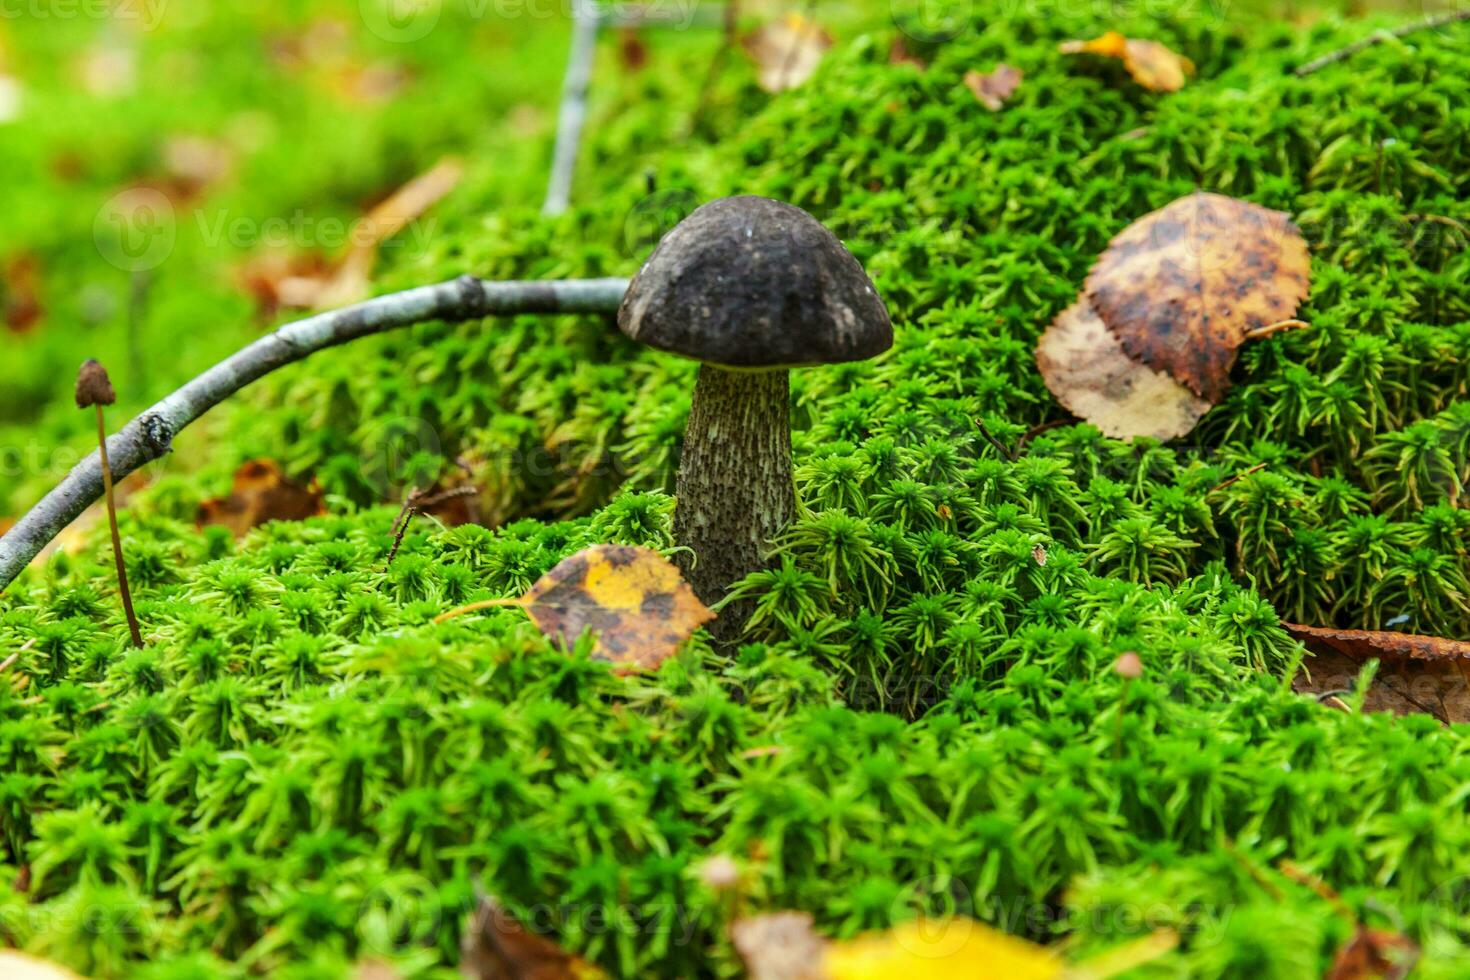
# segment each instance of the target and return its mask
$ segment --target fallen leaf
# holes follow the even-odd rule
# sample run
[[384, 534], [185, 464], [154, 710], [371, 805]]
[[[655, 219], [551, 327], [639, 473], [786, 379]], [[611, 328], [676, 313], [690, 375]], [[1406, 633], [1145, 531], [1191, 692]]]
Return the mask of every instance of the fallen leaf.
[[812, 929], [813, 919], [810, 914], [798, 912], [776, 912], [737, 920], [730, 926], [731, 942], [746, 965], [748, 980], [825, 980], [822, 965], [825, 943]]
[[1289, 320], [1308, 291], [1310, 260], [1306, 242], [1286, 214], [1217, 194], [1194, 193], [1140, 218], [1116, 236], [1090, 272], [1085, 293], [1100, 319], [1119, 340], [1128, 357], [1167, 374], [1212, 404], [1220, 401], [1229, 386], [1229, 374], [1241, 345], [1252, 334]]
[[799, 13], [792, 12], [764, 25], [746, 36], [741, 44], [757, 68], [758, 85], [767, 92], [777, 93], [800, 86], [814, 74], [824, 54], [833, 44], [833, 38], [818, 24]]
[[467, 922], [462, 936], [460, 973], [470, 980], [590, 980], [604, 975], [594, 966], [564, 950], [548, 939], [531, 932], [494, 898], [482, 895]]
[[618, 33], [618, 50], [619, 60], [624, 69], [630, 72], [637, 72], [646, 67], [649, 56], [648, 47], [637, 29], [632, 27], [621, 27]]
[[235, 473], [231, 492], [228, 496], [204, 501], [199, 505], [196, 521], [199, 526], [221, 525], [229, 528], [236, 537], [242, 537], [253, 527], [275, 520], [302, 520], [325, 513], [322, 488], [316, 480], [305, 488], [288, 480], [274, 461], [263, 459], [247, 461]]
[[371, 293], [371, 277], [380, 245], [405, 229], [457, 186], [463, 174], [463, 162], [456, 157], [446, 157], [425, 173], [408, 182], [370, 210], [352, 229], [349, 248], [339, 261], [333, 262], [316, 253], [268, 253], [251, 259], [237, 271], [237, 282], [256, 299], [262, 317], [268, 319], [281, 309], [327, 309], [362, 301]]
[[0, 72], [0, 125], [16, 120], [20, 117], [23, 105], [23, 89], [18, 79]]
[[380, 960], [369, 959], [359, 962], [353, 975], [353, 980], [401, 980], [401, 975], [394, 967]]
[[909, 49], [902, 35], [896, 35], [890, 44], [889, 57], [889, 65], [908, 64], [922, 71], [927, 70], [927, 64]]
[[180, 134], [167, 137], [162, 148], [163, 163], [175, 193], [169, 195], [177, 199], [192, 200], [201, 195], [207, 187], [227, 176], [233, 167], [235, 152], [231, 146], [223, 142], [197, 136]]
[[943, 919], [918, 919], [883, 932], [865, 934], [851, 940], [829, 943], [823, 959], [823, 976], [831, 980], [947, 980], [957, 977], [1003, 977], [1007, 980], [1061, 980], [1065, 963], [1049, 949], [999, 931], [972, 919], [958, 917]]
[[135, 90], [137, 83], [137, 52], [133, 47], [110, 41], [105, 41], [89, 48], [81, 57], [77, 65], [77, 74], [82, 87], [87, 93], [100, 98], [114, 98], [129, 94]]
[[1115, 31], [1109, 31], [1095, 39], [1067, 41], [1059, 45], [1060, 52], [1066, 54], [1092, 54], [1120, 60], [1133, 79], [1144, 87], [1153, 91], [1174, 92], [1182, 88], [1188, 76], [1194, 73], [1195, 67], [1190, 60], [1155, 41], [1127, 38]]
[[589, 628], [597, 634], [592, 656], [631, 669], [653, 669], [673, 654], [697, 627], [715, 618], [669, 561], [648, 548], [606, 544], [589, 547], [563, 560], [539, 580], [526, 595], [518, 599], [500, 599], [470, 604], [440, 616], [437, 621], [485, 608], [515, 605], [523, 607], [545, 634], [569, 646]]
[[1167, 375], [1128, 358], [1118, 338], [1108, 331], [1084, 295], [1061, 313], [1039, 340], [1035, 356], [1042, 378], [1059, 402], [1072, 413], [1097, 426], [1106, 436], [1123, 439], [1149, 437], [1166, 440], [1188, 434], [1212, 405]]
[[1364, 710], [1430, 714], [1447, 723], [1470, 722], [1470, 642], [1386, 631], [1340, 630], [1283, 622], [1281, 626], [1311, 652], [1292, 684], [1298, 692], [1323, 696], [1330, 692], [1351, 690], [1362, 667], [1369, 660], [1379, 660], [1379, 667], [1365, 697]]
[[1037, 565], [1043, 567], [1047, 564], [1048, 558], [1048, 554], [1045, 548], [1040, 545], [1035, 545], [1032, 550], [1032, 556]]
[[963, 79], [964, 83], [981, 103], [992, 112], [1000, 110], [1005, 102], [1015, 91], [1024, 77], [1022, 70], [1001, 62], [989, 73], [983, 73], [973, 70], [966, 73]]
[[0, 975], [7, 980], [82, 980], [78, 975], [57, 965], [11, 950], [0, 950]]
[[44, 312], [40, 296], [40, 273], [38, 260], [30, 253], [22, 252], [9, 256], [0, 267], [0, 318], [8, 329], [15, 333], [27, 333], [38, 324]]
[[1359, 925], [1351, 938], [1339, 949], [1326, 975], [1326, 980], [1402, 980], [1417, 962], [1419, 947], [1406, 937], [1392, 931], [1373, 929]]

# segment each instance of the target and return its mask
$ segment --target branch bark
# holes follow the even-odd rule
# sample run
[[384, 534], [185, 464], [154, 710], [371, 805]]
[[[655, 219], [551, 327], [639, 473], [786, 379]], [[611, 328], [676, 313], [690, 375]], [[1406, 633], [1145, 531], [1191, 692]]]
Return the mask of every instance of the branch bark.
[[[629, 282], [620, 278], [576, 280], [492, 282], [468, 277], [380, 297], [283, 326], [204, 372], [141, 414], [105, 442], [116, 481], [168, 453], [177, 434], [221, 401], [271, 372], [319, 351], [364, 337], [430, 320], [461, 321], [496, 315], [536, 313], [615, 313]], [[80, 463], [0, 539], [0, 591], [4, 590], [49, 542], [103, 494], [103, 476], [98, 452], [94, 452]]]
[[1389, 31], [1380, 31], [1313, 60], [1295, 69], [1294, 75], [1304, 77], [1330, 65], [1344, 60], [1361, 51], [1390, 39], [1398, 39], [1421, 31], [1434, 29], [1470, 19], [1470, 10], [1462, 10], [1436, 16]]
[[603, 20], [602, 12], [593, 0], [574, 0], [571, 47], [559, 110], [552, 169], [542, 213], [552, 216], [564, 213], [569, 205], [572, 182], [586, 115], [586, 103], [598, 33]]

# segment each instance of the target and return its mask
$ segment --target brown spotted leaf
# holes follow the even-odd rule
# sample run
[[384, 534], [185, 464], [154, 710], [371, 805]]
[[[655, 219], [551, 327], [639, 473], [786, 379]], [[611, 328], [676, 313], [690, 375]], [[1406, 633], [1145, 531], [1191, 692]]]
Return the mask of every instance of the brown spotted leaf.
[[196, 519], [198, 526], [221, 525], [229, 528], [236, 537], [244, 536], [251, 528], [274, 520], [301, 520], [325, 513], [322, 489], [316, 481], [305, 487], [289, 481], [274, 460], [263, 459], [247, 461], [235, 473], [231, 492], [227, 496], [204, 501], [199, 507]]
[[1286, 214], [1217, 194], [1195, 192], [1139, 219], [1116, 236], [1091, 270], [1084, 290], [1094, 309], [1131, 358], [1166, 373], [1212, 404], [1223, 398], [1239, 348], [1252, 332], [1290, 320], [1308, 291], [1310, 260], [1305, 240]]
[[529, 930], [494, 898], [481, 895], [462, 936], [460, 972], [467, 980], [590, 980], [604, 976], [601, 972], [585, 961], [562, 949], [550, 940]]
[[973, 70], [966, 73], [963, 79], [964, 83], [981, 103], [992, 112], [1000, 110], [1005, 102], [1015, 91], [1022, 81], [1024, 74], [1022, 70], [1001, 62], [988, 74]]
[[1154, 41], [1128, 38], [1115, 31], [1108, 31], [1097, 38], [1084, 41], [1078, 40], [1063, 42], [1058, 49], [1063, 54], [1090, 54], [1121, 60], [1125, 68], [1137, 83], [1152, 91], [1173, 92], [1183, 87], [1188, 76], [1194, 73], [1194, 65], [1189, 59]]
[[832, 45], [833, 39], [820, 25], [799, 13], [792, 12], [757, 29], [743, 39], [742, 46], [755, 65], [759, 86], [769, 93], [777, 93], [799, 86], [814, 74], [824, 54]]
[[444, 614], [439, 621], [482, 608], [500, 605], [521, 605], [546, 635], [569, 646], [588, 629], [597, 635], [592, 656], [630, 669], [654, 669], [673, 654], [695, 629], [715, 618], [672, 564], [651, 549], [622, 545], [605, 544], [589, 547], [563, 560], [535, 583], [531, 590], [519, 599], [475, 603]]
[[1380, 665], [1364, 702], [1364, 710], [1430, 714], [1448, 723], [1470, 722], [1470, 642], [1386, 631], [1340, 630], [1283, 622], [1281, 626], [1311, 652], [1292, 684], [1297, 691], [1319, 695], [1352, 689], [1359, 672], [1367, 661], [1377, 659]]
[[1071, 412], [1093, 424], [1110, 437], [1128, 439], [1145, 436], [1165, 440], [1186, 435], [1212, 406], [1164, 373], [1156, 371], [1127, 357], [1118, 338], [1108, 331], [1084, 296], [1061, 313], [1039, 340], [1035, 356], [1042, 378], [1059, 402]]

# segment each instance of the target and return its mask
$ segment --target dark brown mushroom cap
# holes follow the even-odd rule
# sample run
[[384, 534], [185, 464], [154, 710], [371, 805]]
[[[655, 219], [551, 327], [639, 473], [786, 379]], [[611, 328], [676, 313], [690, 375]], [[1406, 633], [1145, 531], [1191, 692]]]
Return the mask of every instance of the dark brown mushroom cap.
[[117, 399], [107, 372], [99, 362], [90, 358], [81, 365], [76, 382], [75, 397], [78, 407], [85, 408], [97, 405], [113, 405]]
[[634, 279], [619, 308], [619, 325], [626, 335], [651, 347], [732, 368], [766, 368], [844, 362], [870, 358], [890, 348], [894, 334], [886, 308], [863, 268], [834, 235], [807, 213], [792, 205], [753, 195], [717, 199], [698, 208], [665, 236]]

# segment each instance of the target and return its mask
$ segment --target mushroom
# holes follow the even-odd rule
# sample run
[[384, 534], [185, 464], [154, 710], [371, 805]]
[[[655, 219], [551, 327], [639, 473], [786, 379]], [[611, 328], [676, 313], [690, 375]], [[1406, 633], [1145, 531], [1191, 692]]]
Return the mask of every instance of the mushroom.
[[[618, 311], [622, 332], [651, 347], [701, 361], [677, 476], [676, 541], [690, 550], [677, 558], [695, 593], [708, 605], [719, 601], [735, 581], [766, 566], [772, 540], [788, 525], [795, 511], [789, 417], [789, 368], [868, 359], [890, 348], [893, 334], [887, 309], [860, 264], [831, 232], [798, 207], [761, 197], [739, 195], [703, 204], [665, 235], [632, 282]], [[712, 628], [717, 638], [730, 641], [739, 633], [750, 610], [727, 607]]]

